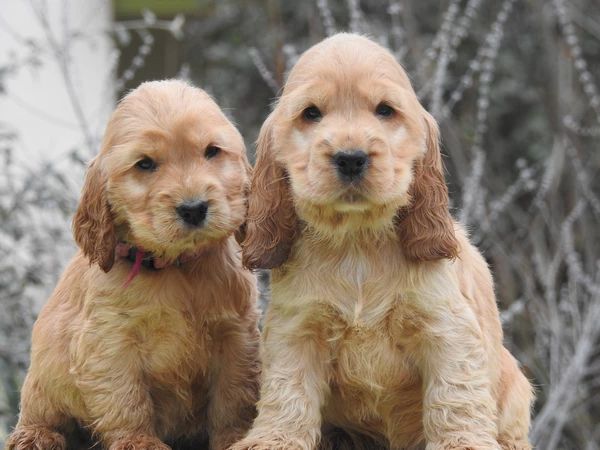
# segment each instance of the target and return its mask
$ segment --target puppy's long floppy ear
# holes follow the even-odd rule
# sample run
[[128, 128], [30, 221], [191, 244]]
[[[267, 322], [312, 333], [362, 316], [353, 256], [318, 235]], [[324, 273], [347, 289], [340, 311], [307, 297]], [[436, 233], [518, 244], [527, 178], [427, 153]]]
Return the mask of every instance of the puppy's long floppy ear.
[[429, 113], [425, 112], [425, 122], [427, 130], [426, 144], [427, 148], [426, 153], [422, 159], [415, 162], [414, 171], [414, 178], [409, 191], [411, 198], [411, 204], [400, 211], [397, 218], [397, 233], [405, 254], [409, 259], [419, 261], [428, 261], [446, 258], [452, 259], [458, 255], [458, 243], [455, 236], [453, 221], [449, 211], [448, 190], [445, 181], [439, 143], [439, 130], [436, 121]]
[[[248, 181], [243, 188], [243, 192], [244, 200], [246, 204], [246, 215], [247, 217], [248, 202], [250, 191], [250, 181], [252, 177], [252, 168], [248, 161], [245, 148], [244, 149], [243, 159], [242, 162]], [[246, 237], [246, 230], [247, 224], [245, 219], [238, 229], [235, 231], [234, 236], [237, 241], [241, 246]]]
[[97, 158], [89, 165], [79, 205], [73, 220], [73, 231], [75, 240], [84, 253], [89, 259], [91, 263], [98, 263], [104, 272], [108, 272], [113, 267], [116, 242], [116, 237], [112, 215], [106, 194], [106, 177], [102, 172]]
[[287, 260], [298, 230], [298, 218], [295, 211], [287, 173], [283, 167], [276, 161], [273, 152], [273, 141], [272, 132], [274, 112], [262, 125], [257, 144], [257, 157], [250, 189], [248, 215], [246, 225], [246, 235], [243, 244], [243, 265], [253, 269], [258, 268], [269, 269], [278, 267]]

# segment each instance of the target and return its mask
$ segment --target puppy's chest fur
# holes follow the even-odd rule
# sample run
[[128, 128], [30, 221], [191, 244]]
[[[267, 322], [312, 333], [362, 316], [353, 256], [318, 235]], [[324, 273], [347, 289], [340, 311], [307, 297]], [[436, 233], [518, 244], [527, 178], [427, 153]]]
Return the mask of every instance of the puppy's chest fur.
[[408, 269], [397, 256], [397, 249], [383, 247], [368, 250], [356, 249], [335, 257], [308, 251], [298, 255], [299, 263], [294, 269], [285, 272], [281, 278], [275, 274], [273, 292], [276, 297], [296, 297], [294, 304], [306, 310], [318, 310], [319, 314], [328, 316], [331, 322], [322, 324], [331, 330], [333, 341], [337, 341], [341, 333], [346, 341], [365, 334], [372, 335], [375, 341], [381, 342], [386, 341], [395, 344], [414, 335], [415, 331], [414, 322], [418, 315], [415, 299], [418, 294], [415, 288], [411, 287], [406, 275]]
[[[414, 417], [420, 417], [421, 399], [413, 395], [421, 381], [414, 363], [414, 351], [425, 325], [422, 314], [417, 310], [415, 299], [418, 294], [409, 288], [399, 263], [390, 263], [396, 257], [388, 250], [382, 249], [380, 253], [366, 255], [357, 251], [329, 261], [325, 258], [304, 265], [303, 270], [296, 270], [283, 277], [281, 285], [275, 280], [273, 295], [278, 296], [280, 291], [303, 292], [297, 300], [311, 326], [320, 328], [327, 343], [330, 361], [329, 372], [330, 397], [324, 410], [325, 418], [345, 418], [347, 422], [336, 424], [376, 431], [391, 438], [388, 428], [394, 425], [388, 420], [399, 410], [415, 412]], [[413, 432], [419, 433], [417, 420]], [[319, 277], [316, 283], [311, 277]]]
[[[89, 312], [88, 320], [89, 330], [96, 334], [100, 328], [104, 336], [100, 338], [105, 342], [103, 351], [120, 352], [111, 356], [129, 360], [132, 364], [132, 377], [141, 377], [153, 402], [156, 415], [155, 422], [159, 435], [168, 436], [175, 427], [181, 430], [185, 422], [192, 421], [189, 428], [197, 428], [203, 416], [212, 368], [217, 364], [218, 352], [214, 351], [216, 329], [224, 318], [219, 311], [217, 293], [211, 289], [214, 281], [199, 277], [195, 279], [165, 272], [143, 272], [127, 289], [117, 302], [105, 303], [100, 300]], [[175, 282], [171, 279], [165, 284], [165, 278], [174, 276], [181, 278]]]
[[334, 367], [334, 380], [339, 379], [339, 384], [362, 384], [366, 386], [389, 385], [391, 379], [396, 379], [399, 372], [412, 370], [412, 353], [424, 326], [424, 318], [415, 305], [416, 292], [408, 286], [405, 275], [398, 262], [390, 264], [396, 257], [392, 250], [382, 249], [374, 255], [359, 251], [349, 252], [341, 258], [332, 259], [315, 257], [302, 268], [285, 275], [280, 282], [275, 278], [273, 296], [293, 297], [298, 292], [303, 293], [295, 301], [310, 321], [319, 320], [319, 326], [325, 332]]
[[395, 443], [408, 446], [419, 440], [422, 432], [421, 421], [422, 414], [421, 379], [414, 362], [416, 342], [419, 332], [412, 312], [403, 311], [402, 300], [398, 298], [397, 303], [380, 316], [374, 314], [368, 316], [373, 322], [356, 321], [351, 324], [341, 316], [332, 315], [328, 332], [330, 356], [329, 384], [330, 394], [324, 409], [324, 419], [338, 426], [377, 435]]

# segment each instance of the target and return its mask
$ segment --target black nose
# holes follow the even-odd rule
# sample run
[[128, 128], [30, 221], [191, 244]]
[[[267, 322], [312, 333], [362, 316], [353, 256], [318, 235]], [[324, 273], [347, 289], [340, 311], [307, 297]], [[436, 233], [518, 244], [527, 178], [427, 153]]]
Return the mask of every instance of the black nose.
[[182, 220], [187, 224], [193, 226], [197, 226], [201, 224], [204, 220], [206, 216], [208, 209], [208, 204], [203, 201], [187, 201], [176, 207], [177, 213]]
[[333, 161], [336, 167], [339, 176], [345, 181], [353, 181], [361, 177], [364, 173], [368, 165], [368, 155], [364, 152], [359, 150], [357, 151], [344, 151], [338, 152], [333, 155]]

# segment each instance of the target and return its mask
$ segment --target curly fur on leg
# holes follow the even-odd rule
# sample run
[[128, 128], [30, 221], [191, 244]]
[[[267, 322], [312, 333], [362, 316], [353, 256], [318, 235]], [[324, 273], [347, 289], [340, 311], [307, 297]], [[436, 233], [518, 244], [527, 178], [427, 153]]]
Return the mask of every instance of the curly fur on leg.
[[425, 450], [501, 450], [501, 447], [499, 445], [490, 443], [488, 444], [480, 445], [477, 443], [471, 442], [467, 442], [461, 438], [457, 438], [459, 439], [445, 440], [441, 442], [436, 442], [428, 443]]
[[6, 443], [6, 450], [66, 450], [66, 441], [64, 436], [60, 433], [43, 426], [21, 426], [10, 435]]
[[272, 434], [265, 438], [255, 437], [251, 437], [244, 439], [230, 447], [228, 450], [313, 450], [306, 447], [301, 441], [286, 439]]
[[517, 441], [513, 440], [507, 440], [499, 439], [498, 442], [503, 450], [531, 450], [532, 446], [526, 441], [521, 440]]
[[146, 434], [137, 434], [117, 439], [110, 445], [109, 450], [171, 450], [171, 447], [170, 447], [157, 438]]

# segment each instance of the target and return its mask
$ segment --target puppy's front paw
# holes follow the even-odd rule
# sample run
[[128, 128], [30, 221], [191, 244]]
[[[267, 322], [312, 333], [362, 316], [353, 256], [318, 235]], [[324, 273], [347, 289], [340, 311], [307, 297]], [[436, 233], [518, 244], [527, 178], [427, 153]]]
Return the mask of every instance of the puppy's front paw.
[[476, 443], [464, 441], [460, 439], [455, 439], [457, 440], [446, 441], [435, 443], [430, 443], [426, 445], [426, 450], [502, 450], [499, 444], [495, 443]]
[[311, 447], [303, 446], [297, 441], [286, 441], [280, 438], [253, 438], [249, 437], [231, 446], [228, 450], [304, 450]]
[[115, 440], [110, 446], [108, 450], [171, 450], [171, 448], [156, 437], [140, 434], [129, 436]]
[[531, 450], [532, 448], [528, 441], [524, 440], [505, 440], [499, 439], [499, 444], [502, 450]]
[[8, 437], [5, 448], [8, 450], [64, 450], [66, 447], [65, 437], [61, 434], [46, 427], [28, 426], [24, 427], [19, 427]]

